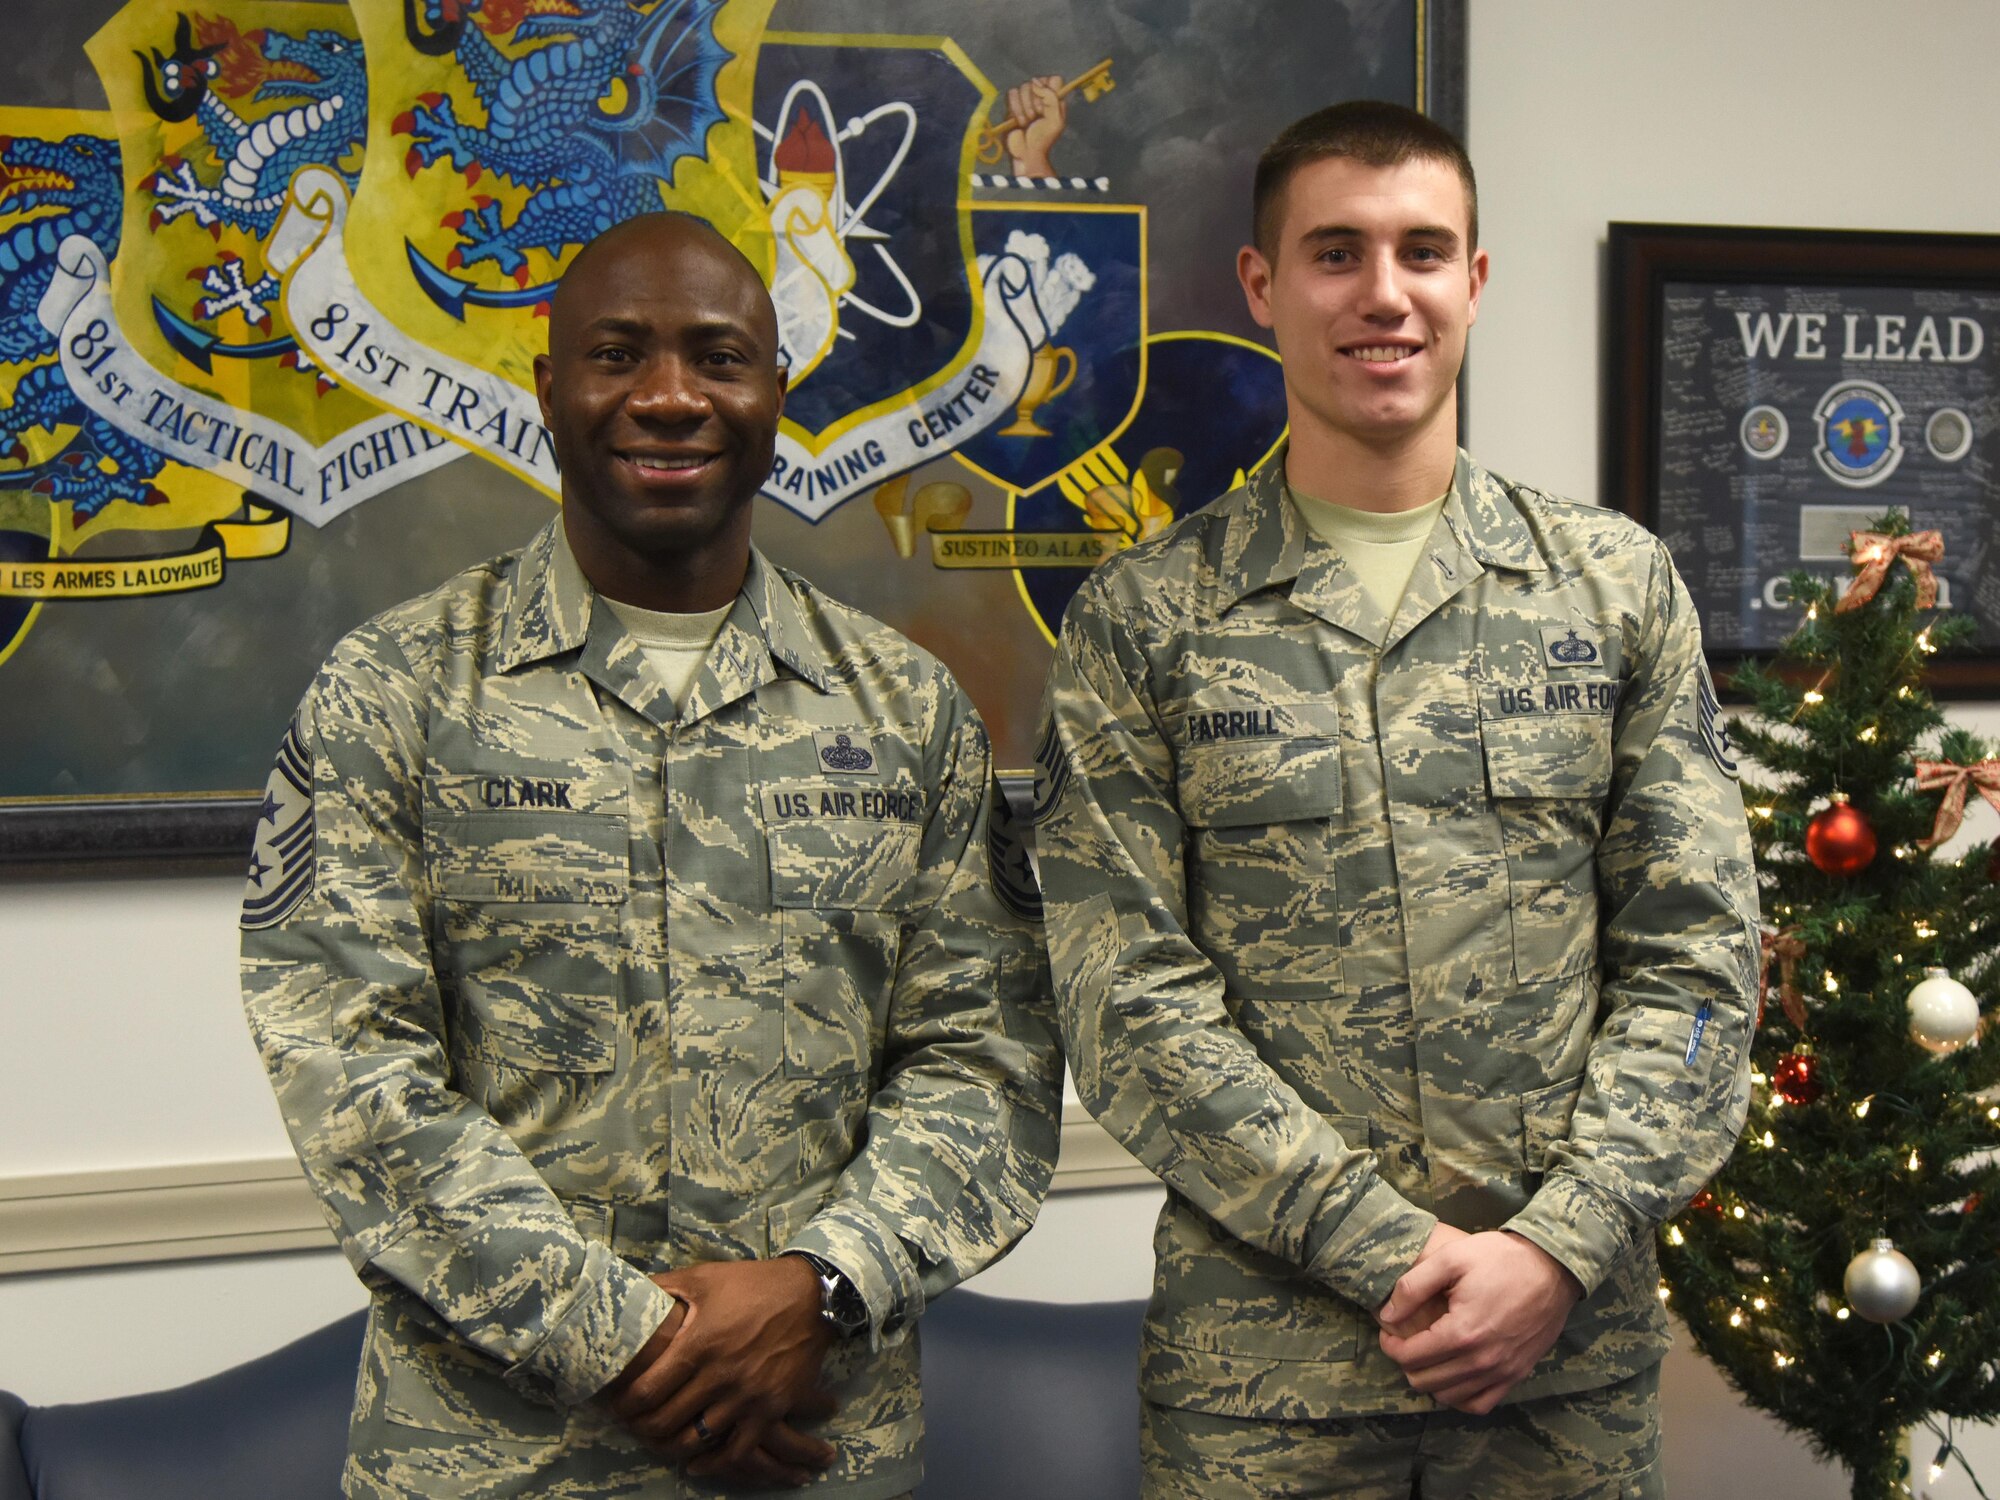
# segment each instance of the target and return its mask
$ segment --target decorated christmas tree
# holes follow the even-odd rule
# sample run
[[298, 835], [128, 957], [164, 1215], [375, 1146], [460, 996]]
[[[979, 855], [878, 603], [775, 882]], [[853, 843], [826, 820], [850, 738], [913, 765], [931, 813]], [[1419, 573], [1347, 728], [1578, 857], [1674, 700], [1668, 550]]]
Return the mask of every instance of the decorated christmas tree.
[[1974, 620], [1934, 609], [1941, 538], [1890, 515], [1849, 542], [1854, 575], [1844, 592], [1801, 573], [1791, 579], [1802, 622], [1769, 668], [1747, 667], [1733, 680], [1755, 709], [1731, 727], [1760, 870], [1765, 968], [1748, 1127], [1725, 1170], [1662, 1234], [1663, 1297], [1742, 1394], [1847, 1467], [1855, 1500], [1911, 1495], [1902, 1435], [1912, 1429], [1920, 1465], [1959, 1464], [1954, 1425], [2000, 1417], [2000, 1091], [2000, 1036], [1980, 1041], [1981, 1014], [2000, 992], [2000, 864], [1985, 844], [1948, 859], [1936, 851], [1957, 831], [1969, 792], [2000, 805], [2000, 764], [1972, 734], [1949, 727], [1923, 684], [1926, 663], [1976, 632]]

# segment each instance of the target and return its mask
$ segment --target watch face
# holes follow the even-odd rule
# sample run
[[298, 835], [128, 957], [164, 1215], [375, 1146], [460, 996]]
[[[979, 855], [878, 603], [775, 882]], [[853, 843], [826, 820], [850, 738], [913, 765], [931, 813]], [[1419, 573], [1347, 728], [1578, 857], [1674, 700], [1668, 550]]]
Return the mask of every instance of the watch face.
[[844, 1272], [821, 1257], [804, 1251], [790, 1251], [784, 1253], [797, 1255], [807, 1261], [817, 1273], [821, 1292], [821, 1316], [842, 1336], [850, 1336], [867, 1328], [869, 1316], [865, 1300]]
[[829, 1319], [843, 1334], [855, 1334], [866, 1328], [869, 1320], [865, 1300], [843, 1274], [837, 1273], [823, 1282], [824, 1308]]

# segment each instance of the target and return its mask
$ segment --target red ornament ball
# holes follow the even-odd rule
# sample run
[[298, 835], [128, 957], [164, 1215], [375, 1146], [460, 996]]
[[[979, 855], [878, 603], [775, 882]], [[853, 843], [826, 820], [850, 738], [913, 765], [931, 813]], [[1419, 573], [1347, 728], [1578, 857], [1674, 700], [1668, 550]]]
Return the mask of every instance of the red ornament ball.
[[1721, 1205], [1709, 1190], [1705, 1188], [1696, 1193], [1690, 1201], [1691, 1208], [1720, 1216], [1723, 1211]]
[[1826, 874], [1842, 877], [1854, 875], [1867, 867], [1876, 855], [1877, 844], [1874, 832], [1866, 817], [1840, 794], [1835, 794], [1832, 803], [1812, 818], [1806, 828], [1804, 842], [1806, 853], [1814, 865]]
[[1819, 1075], [1819, 1060], [1809, 1051], [1787, 1053], [1776, 1063], [1772, 1075], [1772, 1087], [1789, 1104], [1801, 1107], [1815, 1102], [1823, 1093], [1823, 1083]]

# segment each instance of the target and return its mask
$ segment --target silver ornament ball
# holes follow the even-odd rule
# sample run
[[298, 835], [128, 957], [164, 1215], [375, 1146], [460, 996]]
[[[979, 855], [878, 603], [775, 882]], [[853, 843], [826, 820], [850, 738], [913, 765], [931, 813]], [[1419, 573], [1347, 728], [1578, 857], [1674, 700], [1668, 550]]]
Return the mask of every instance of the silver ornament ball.
[[1975, 1041], [1980, 1021], [1978, 1002], [1972, 992], [1940, 966], [1925, 969], [1925, 978], [1910, 990], [1907, 1000], [1911, 1036], [1921, 1046], [1938, 1055], [1948, 1054]]
[[1844, 1292], [1856, 1315], [1872, 1322], [1885, 1324], [1899, 1321], [1915, 1309], [1921, 1292], [1921, 1280], [1915, 1265], [1895, 1247], [1892, 1239], [1876, 1238], [1868, 1249], [1855, 1256], [1848, 1266], [1844, 1278]]

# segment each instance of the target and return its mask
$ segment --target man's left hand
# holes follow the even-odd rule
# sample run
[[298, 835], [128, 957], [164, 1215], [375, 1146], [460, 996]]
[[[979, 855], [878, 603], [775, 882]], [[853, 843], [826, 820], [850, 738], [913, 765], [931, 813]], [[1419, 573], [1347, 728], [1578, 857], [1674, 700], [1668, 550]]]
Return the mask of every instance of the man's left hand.
[[[1491, 1412], [1553, 1345], [1582, 1290], [1573, 1274], [1530, 1241], [1503, 1230], [1472, 1234], [1430, 1252], [1405, 1274], [1379, 1313], [1381, 1348], [1402, 1368], [1412, 1387], [1455, 1409], [1481, 1415]], [[1428, 1326], [1405, 1337], [1391, 1330], [1409, 1326], [1435, 1298], [1443, 1309]]]
[[[704, 1263], [657, 1275], [652, 1279], [687, 1304], [688, 1314], [663, 1355], [617, 1395], [610, 1408], [624, 1424], [659, 1451], [687, 1462], [692, 1475], [725, 1475], [756, 1471], [755, 1457], [769, 1430], [797, 1409], [825, 1413], [816, 1398], [823, 1359], [833, 1335], [820, 1315], [820, 1291], [815, 1269], [801, 1257], [780, 1257], [771, 1260]], [[832, 1446], [814, 1440], [820, 1468], [834, 1460]]]

